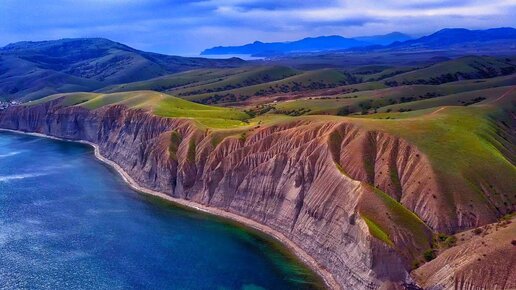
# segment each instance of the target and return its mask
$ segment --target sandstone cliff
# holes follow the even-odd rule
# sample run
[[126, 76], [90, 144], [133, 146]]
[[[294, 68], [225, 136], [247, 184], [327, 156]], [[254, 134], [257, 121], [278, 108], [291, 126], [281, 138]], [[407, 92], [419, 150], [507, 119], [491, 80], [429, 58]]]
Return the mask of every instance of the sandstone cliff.
[[440, 185], [430, 163], [423, 153], [406, 141], [385, 133], [367, 130], [347, 121], [318, 122], [310, 119], [254, 128], [241, 135], [220, 137], [220, 132], [200, 128], [191, 120], [156, 117], [146, 112], [115, 105], [91, 111], [80, 107], [62, 107], [59, 99], [36, 106], [13, 107], [0, 114], [0, 127], [4, 128], [41, 133], [62, 138], [88, 141], [98, 144], [102, 155], [117, 163], [142, 186], [184, 199], [244, 216], [279, 231], [313, 257], [332, 274], [343, 289], [365, 289], [396, 288], [413, 283], [409, 271], [422, 260], [422, 253], [432, 245], [432, 230], [459, 225], [461, 220], [454, 214], [439, 214], [439, 210], [448, 211], [445, 201], [434, 197], [430, 193], [438, 194]]

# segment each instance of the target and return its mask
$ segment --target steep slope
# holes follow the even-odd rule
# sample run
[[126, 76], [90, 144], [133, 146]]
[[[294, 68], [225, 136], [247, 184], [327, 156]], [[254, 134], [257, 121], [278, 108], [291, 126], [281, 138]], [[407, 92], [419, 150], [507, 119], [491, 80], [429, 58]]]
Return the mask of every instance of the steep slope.
[[457, 245], [445, 251], [434, 260], [414, 271], [414, 275], [421, 285], [426, 288], [435, 285], [441, 289], [516, 289], [516, 272], [515, 267], [516, 256], [514, 234], [516, 230], [516, 218], [507, 217], [496, 223], [491, 224], [455, 235]]
[[[242, 66], [245, 62], [239, 59], [220, 60], [197, 58], [187, 58], [175, 56], [168, 56], [140, 51], [106, 39], [90, 38], [88, 39], [65, 39], [53, 41], [29, 42], [21, 42], [8, 45], [0, 49], [0, 92], [8, 98], [30, 100], [58, 92], [70, 92], [78, 89], [90, 91], [107, 85], [144, 80], [175, 72], [206, 67], [216, 68]], [[41, 81], [42, 76], [53, 81], [48, 83]]]
[[[328, 134], [337, 124], [292, 123], [249, 131], [245, 138], [235, 136], [216, 141], [215, 132], [200, 129], [188, 120], [155, 117], [140, 110], [129, 110], [119, 105], [102, 107], [93, 111], [78, 106], [60, 107], [61, 98], [30, 107], [12, 107], [0, 116], [1, 127], [42, 133], [63, 138], [88, 140], [99, 145], [103, 155], [116, 162], [143, 186], [164, 192], [172, 196], [238, 214], [265, 225], [285, 235], [317, 260], [323, 268], [332, 273], [344, 288], [351, 287], [358, 289], [376, 288], [385, 281], [393, 280], [397, 282], [409, 279], [406, 268], [410, 268], [410, 261], [429, 245], [428, 241], [410, 237], [431, 237], [428, 229], [418, 218], [408, 215], [408, 225], [386, 226], [376, 212], [370, 212], [370, 206], [374, 205], [394, 217], [407, 215], [404, 207], [376, 192], [368, 186], [347, 177], [338, 170], [327, 147]], [[370, 236], [368, 226], [360, 216], [367, 215], [368, 220], [381, 225], [387, 233], [389, 241], [388, 245]], [[395, 253], [405, 248], [413, 249], [401, 258]], [[389, 261], [396, 267], [384, 267], [384, 261]]]
[[[413, 282], [409, 275], [410, 270], [424, 262], [424, 253], [433, 247], [433, 234], [440, 232], [452, 233], [496, 221], [501, 216], [514, 210], [515, 198], [511, 193], [516, 191], [511, 181], [515, 179], [513, 121], [506, 109], [512, 98], [502, 97], [485, 104], [463, 108], [446, 109], [399, 120], [341, 118], [315, 116], [226, 130], [200, 127], [190, 120], [154, 116], [144, 109], [129, 109], [127, 103], [90, 106], [76, 100], [88, 95], [57, 97], [29, 106], [13, 106], [0, 114], [0, 127], [42, 133], [63, 138], [89, 141], [98, 144], [103, 155], [117, 163], [141, 185], [186, 200], [246, 217], [281, 233], [320, 263], [319, 267], [331, 273], [343, 289], [373, 289]], [[476, 283], [475, 279], [464, 275], [465, 286]], [[436, 282], [424, 282], [431, 286]]]

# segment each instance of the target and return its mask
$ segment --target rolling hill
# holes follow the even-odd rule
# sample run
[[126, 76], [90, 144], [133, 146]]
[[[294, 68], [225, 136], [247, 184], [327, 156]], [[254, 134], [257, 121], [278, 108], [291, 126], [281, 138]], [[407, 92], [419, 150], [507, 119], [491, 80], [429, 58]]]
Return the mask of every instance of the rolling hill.
[[10, 44], [0, 49], [0, 97], [27, 100], [36, 99], [56, 92], [87, 91], [95, 90], [108, 85], [144, 80], [176, 72], [201, 68], [236, 67], [246, 63], [237, 58], [222, 60], [170, 56], [140, 51], [119, 43], [100, 38], [90, 38], [88, 39], [65, 39], [53, 41], [29, 42], [21, 42]]
[[170, 118], [182, 118], [195, 120], [201, 125], [213, 128], [231, 128], [249, 125], [245, 121], [250, 118], [246, 113], [235, 109], [210, 106], [194, 103], [162, 93], [151, 91], [133, 91], [107, 94], [91, 93], [75, 93], [55, 94], [26, 104], [30, 106], [35, 106], [57, 100], [62, 106], [67, 107], [79, 106], [89, 110], [93, 110], [108, 106], [119, 105], [134, 109], [139, 109], [150, 112], [158, 116]]
[[426, 68], [419, 69], [400, 74], [384, 79], [385, 84], [391, 86], [414, 84], [431, 84], [435, 85], [459, 80], [470, 79], [481, 79], [512, 74], [516, 71], [516, 58], [499, 58], [483, 56], [468, 56], [453, 60], [439, 63]]
[[[345, 99], [358, 98], [345, 102], [360, 101], [372, 94], [387, 96], [381, 106], [418, 99], [428, 98], [475, 89], [487, 88], [500, 85], [499, 81], [510, 86], [516, 68], [513, 57], [468, 56], [444, 61], [432, 65], [412, 66], [372, 66], [352, 67], [348, 69], [334, 69], [298, 70], [287, 66], [273, 65], [259, 65], [225, 69], [202, 69], [178, 73], [142, 81], [110, 86], [97, 90], [101, 93], [108, 93], [141, 90], [151, 90], [163, 92], [196, 102], [208, 104], [218, 104], [243, 106], [277, 101], [301, 99], [289, 105], [306, 103], [308, 105], [313, 103], [332, 102], [324, 98], [334, 98], [341, 102]], [[448, 82], [451, 86], [437, 86]], [[490, 78], [496, 79], [491, 83]], [[387, 89], [391, 87], [400, 89]], [[506, 76], [508, 78], [496, 78]]]

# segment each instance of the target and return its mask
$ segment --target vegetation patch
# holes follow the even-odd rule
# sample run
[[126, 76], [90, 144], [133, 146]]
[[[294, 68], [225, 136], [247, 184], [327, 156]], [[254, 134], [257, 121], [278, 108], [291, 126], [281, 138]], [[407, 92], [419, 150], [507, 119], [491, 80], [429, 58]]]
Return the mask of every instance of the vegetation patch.
[[192, 138], [189, 143], [187, 154], [187, 160], [192, 163], [195, 162], [196, 158], [196, 141]]
[[177, 160], [177, 151], [181, 142], [182, 142], [182, 137], [180, 133], [176, 131], [172, 131], [171, 134], [169, 148], [169, 152], [170, 158], [174, 159], [172, 160]]
[[389, 237], [389, 236], [386, 231], [385, 231], [377, 224], [371, 219], [368, 218], [362, 214], [360, 214], [361, 218], [365, 221], [368, 227], [369, 231], [371, 235], [387, 244], [389, 246], [394, 248], [394, 244]]

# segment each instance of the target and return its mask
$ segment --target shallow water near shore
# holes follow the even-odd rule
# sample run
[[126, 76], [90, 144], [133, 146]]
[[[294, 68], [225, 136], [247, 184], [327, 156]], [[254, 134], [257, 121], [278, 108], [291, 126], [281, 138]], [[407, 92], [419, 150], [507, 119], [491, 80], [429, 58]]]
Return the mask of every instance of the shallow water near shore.
[[96, 160], [89, 146], [0, 131], [0, 289], [317, 289], [322, 285], [320, 280], [284, 250], [279, 244], [256, 233], [217, 218], [170, 205], [155, 198], [149, 198], [130, 189], [115, 172]]

